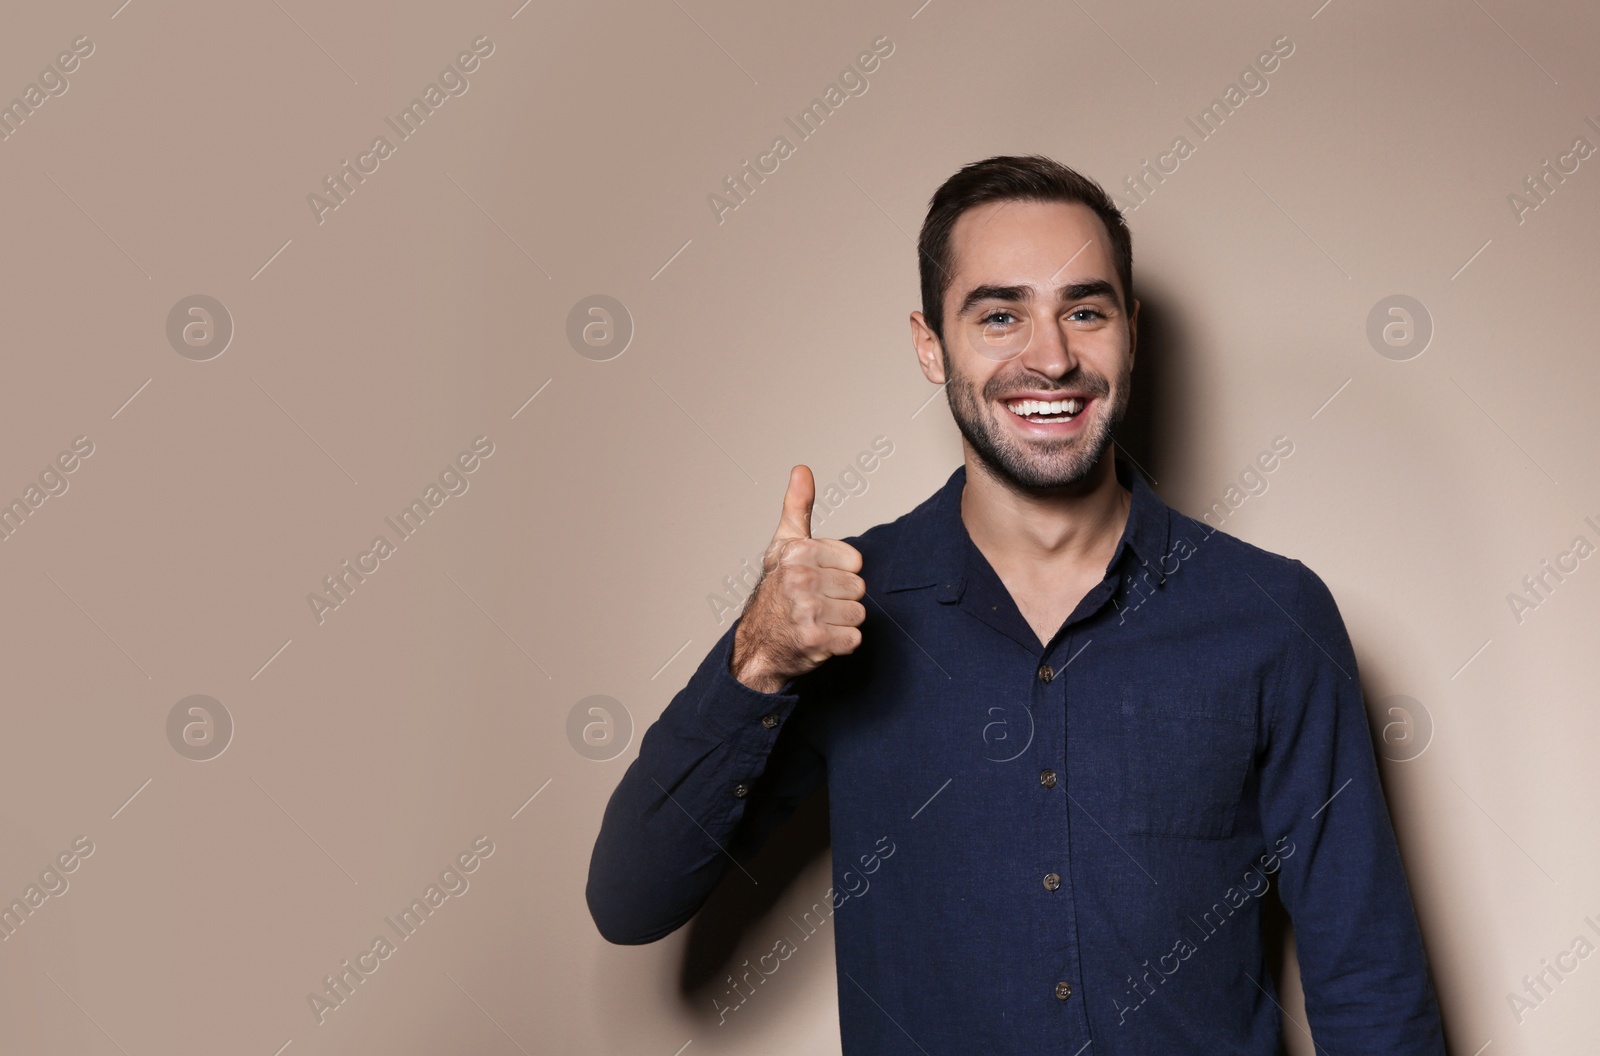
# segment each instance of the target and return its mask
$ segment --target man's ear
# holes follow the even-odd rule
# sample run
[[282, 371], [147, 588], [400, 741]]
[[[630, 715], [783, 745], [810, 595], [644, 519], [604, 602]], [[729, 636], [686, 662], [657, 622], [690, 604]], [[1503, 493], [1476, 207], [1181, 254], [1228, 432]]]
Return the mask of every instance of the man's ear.
[[942, 343], [929, 327], [923, 313], [914, 310], [910, 316], [913, 341], [919, 364], [926, 378], [933, 384], [944, 384], [946, 380], [943, 362]]
[[1140, 306], [1140, 302], [1136, 297], [1133, 301], [1133, 307], [1129, 317], [1130, 351], [1129, 349], [1130, 369], [1134, 361], [1137, 343], [1137, 325]]

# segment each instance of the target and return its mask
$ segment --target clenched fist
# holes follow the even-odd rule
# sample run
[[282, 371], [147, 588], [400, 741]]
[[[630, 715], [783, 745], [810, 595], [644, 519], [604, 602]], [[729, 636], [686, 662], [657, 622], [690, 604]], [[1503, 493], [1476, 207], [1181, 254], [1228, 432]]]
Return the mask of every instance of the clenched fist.
[[784, 499], [781, 521], [764, 555], [762, 576], [746, 605], [733, 641], [730, 668], [736, 679], [758, 692], [775, 693], [789, 680], [810, 671], [832, 656], [851, 653], [859, 646], [866, 609], [860, 600], [866, 593], [860, 552], [840, 539], [812, 539], [810, 521], [815, 495], [814, 477], [807, 465], [793, 467]]

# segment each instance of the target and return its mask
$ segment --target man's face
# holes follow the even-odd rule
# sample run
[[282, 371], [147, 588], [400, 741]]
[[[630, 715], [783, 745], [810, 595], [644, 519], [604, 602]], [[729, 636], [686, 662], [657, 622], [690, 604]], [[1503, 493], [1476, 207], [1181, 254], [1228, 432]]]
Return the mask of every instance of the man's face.
[[[985, 204], [964, 212], [953, 227], [954, 271], [944, 302], [944, 340], [941, 346], [919, 311], [912, 314], [914, 340], [926, 377], [946, 385], [952, 415], [972, 450], [994, 475], [1028, 491], [1059, 488], [1081, 481], [1097, 465], [1128, 405], [1139, 302], [1126, 314], [1105, 228], [1090, 208], [1078, 203], [1008, 201]], [[1019, 400], [1059, 401], [1078, 400], [1054, 411]]]

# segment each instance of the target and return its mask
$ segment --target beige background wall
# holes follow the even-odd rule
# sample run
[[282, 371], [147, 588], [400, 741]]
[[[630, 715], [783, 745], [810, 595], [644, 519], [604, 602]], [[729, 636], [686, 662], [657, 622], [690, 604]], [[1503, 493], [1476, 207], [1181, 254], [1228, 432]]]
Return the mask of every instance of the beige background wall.
[[[832, 935], [813, 939], [723, 1027], [711, 1009], [738, 961], [762, 953], [829, 884], [813, 809], [760, 864], [778, 901], [719, 892], [718, 917], [647, 948], [608, 947], [593, 930], [581, 892], [603, 805], [650, 724], [723, 629], [709, 600], [770, 538], [790, 465], [807, 462], [825, 487], [880, 435], [894, 451], [817, 531], [839, 538], [901, 514], [936, 489], [961, 456], [947, 408], [915, 369], [905, 316], [918, 305], [913, 238], [935, 186], [962, 164], [995, 153], [1047, 152], [1114, 189], [1185, 135], [1194, 149], [1130, 217], [1146, 323], [1130, 444], [1171, 504], [1199, 516], [1282, 434], [1295, 451], [1221, 527], [1310, 564], [1333, 588], [1354, 638], [1376, 728], [1388, 728], [1384, 772], [1456, 1053], [1590, 1052], [1600, 1020], [1600, 959], [1588, 959], [1520, 1023], [1506, 997], [1600, 919], [1593, 824], [1600, 559], [1585, 557], [1519, 621], [1507, 596], [1582, 538], [1600, 545], [1594, 321], [1600, 157], [1567, 157], [1577, 137], [1600, 147], [1600, 12], [1585, 3], [1153, 3], [594, 4], [416, 4], [72, 2], [14, 8], [0, 37], [0, 102], [38, 88], [0, 145], [5, 383], [0, 390], [0, 499], [33, 502], [0, 545], [5, 697], [0, 785], [0, 895], [39, 903], [0, 945], [0, 1049], [8, 1053], [837, 1053]], [[785, 125], [881, 37], [894, 50], [809, 140]], [[1284, 36], [1290, 53], [1208, 139], [1186, 124]], [[383, 934], [396, 951], [320, 1024], [306, 997]], [[482, 457], [411, 539], [386, 525], [481, 436]], [[477, 67], [406, 140], [386, 125], [480, 37]], [[568, 341], [568, 315], [596, 293], [621, 302], [633, 334], [596, 349]], [[719, 220], [707, 197], [784, 134], [795, 148], [753, 196]], [[319, 621], [306, 598], [382, 533], [395, 551]], [[318, 213], [307, 197], [384, 134], [395, 147], [341, 205]], [[608, 696], [617, 736], [587, 759], [569, 716]], [[402, 943], [384, 922], [434, 883], [457, 890]], [[1368, 339], [1392, 294], [1413, 298], [1410, 344]], [[1508, 200], [1547, 161], [1577, 168], [1534, 210]], [[46, 69], [83, 37], [65, 88]], [[438, 879], [481, 836], [472, 873]], [[40, 878], [81, 836], [93, 851]], [[79, 438], [92, 453], [45, 472]]]

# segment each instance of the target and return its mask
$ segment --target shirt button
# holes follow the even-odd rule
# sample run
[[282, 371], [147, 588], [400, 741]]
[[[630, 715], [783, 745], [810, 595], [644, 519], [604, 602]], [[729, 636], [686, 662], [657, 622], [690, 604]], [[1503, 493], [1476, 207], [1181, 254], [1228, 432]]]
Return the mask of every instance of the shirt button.
[[779, 720], [776, 714], [769, 714], [762, 717], [760, 721], [761, 725], [767, 729], [771, 729], [778, 725]]
[[748, 794], [750, 788], [747, 783], [741, 782], [735, 786], [733, 793], [735, 797], [742, 798]]
[[1057, 983], [1054, 991], [1057, 998], [1064, 1001], [1071, 997], [1072, 991], [1070, 983], [1063, 981]]
[[1046, 889], [1050, 891], [1054, 891], [1058, 889], [1060, 885], [1060, 876], [1056, 873], [1053, 872], [1045, 874], [1043, 878], [1043, 884]]
[[1041, 682], [1048, 683], [1053, 679], [1055, 673], [1050, 665], [1046, 664], [1040, 666], [1038, 670], [1038, 677]]
[[1042, 770], [1039, 779], [1041, 785], [1046, 788], [1051, 788], [1055, 787], [1057, 780], [1057, 776], [1054, 770], [1048, 769]]

